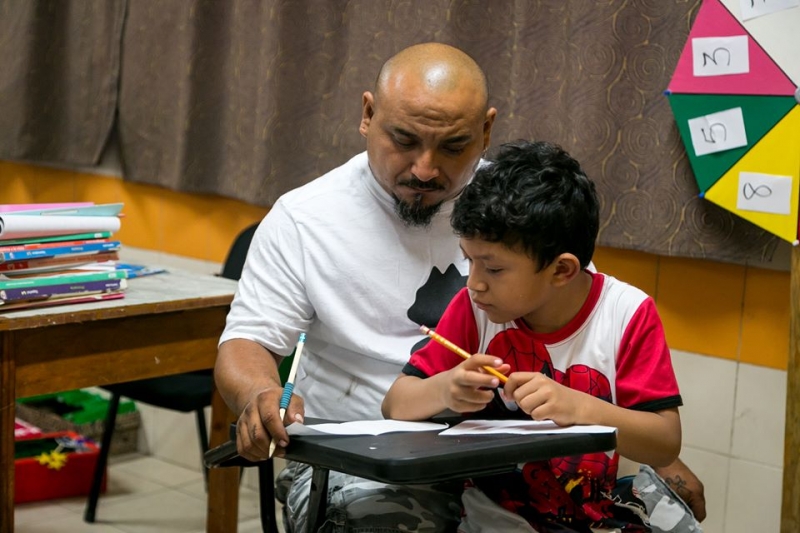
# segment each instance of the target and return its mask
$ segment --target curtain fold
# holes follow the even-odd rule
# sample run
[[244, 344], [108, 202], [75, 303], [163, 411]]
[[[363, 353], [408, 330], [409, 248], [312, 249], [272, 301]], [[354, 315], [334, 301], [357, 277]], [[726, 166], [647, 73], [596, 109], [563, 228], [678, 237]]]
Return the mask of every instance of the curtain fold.
[[[186, 192], [217, 194], [268, 207], [283, 193], [312, 180], [365, 148], [358, 131], [362, 92], [371, 89], [382, 62], [406, 45], [434, 40], [458, 46], [474, 57], [488, 73], [492, 105], [499, 109], [492, 145], [519, 138], [556, 141], [577, 157], [597, 184], [602, 206], [599, 245], [669, 255], [759, 264], [770, 262], [779, 242], [776, 237], [700, 198], [664, 92], [684, 44], [701, 0], [632, 0], [628, 2], [571, 0], [243, 0], [208, 2], [197, 0], [138, 0], [127, 4], [124, 33], [113, 33], [122, 2], [0, 2], [0, 21], [9, 10], [17, 22], [0, 22], [29, 61], [0, 60], [14, 74], [0, 85], [0, 156], [67, 162], [93, 161], [109, 124], [107, 103], [91, 100], [105, 112], [83, 113], [99, 124], [71, 120], [86, 102], [79, 96], [101, 94], [115, 74], [111, 42], [105, 63], [97, 61], [93, 79], [71, 74], [80, 58], [75, 53], [100, 36], [118, 36], [122, 51], [118, 101], [118, 128], [125, 179]], [[85, 37], [69, 42], [77, 20], [98, 20]], [[64, 38], [58, 47], [38, 34], [48, 31]], [[72, 81], [59, 90], [41, 85], [67, 77]], [[49, 59], [45, 76], [36, 62]], [[38, 35], [26, 40], [22, 35], [30, 30]], [[56, 53], [66, 45], [66, 59]], [[44, 124], [58, 126], [51, 135]], [[52, 57], [67, 60], [54, 66]]]
[[97, 163], [109, 136], [117, 103], [117, 87], [119, 76], [120, 47], [126, 0], [105, 0], [101, 2], [46, 0], [1, 0], [0, 5], [0, 158], [30, 160], [89, 166]]

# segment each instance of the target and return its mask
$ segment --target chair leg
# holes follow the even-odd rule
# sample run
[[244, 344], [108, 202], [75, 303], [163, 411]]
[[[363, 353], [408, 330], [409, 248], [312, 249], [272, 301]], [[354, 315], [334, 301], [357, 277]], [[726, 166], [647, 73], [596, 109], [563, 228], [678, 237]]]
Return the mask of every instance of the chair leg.
[[[201, 451], [201, 462], [202, 464], [202, 459], [209, 448], [209, 442], [204, 411], [202, 408], [195, 411]], [[208, 486], [208, 469], [203, 465], [204, 480], [207, 492]]]
[[260, 513], [262, 529], [265, 533], [278, 533], [277, 527], [275, 503], [274, 476], [274, 468], [272, 458], [268, 460], [258, 463], [259, 497]]
[[84, 515], [84, 521], [91, 523], [95, 522], [96, 509], [102, 485], [103, 478], [105, 474], [107, 462], [115, 425], [116, 416], [120, 401], [120, 396], [116, 394], [112, 394], [109, 404], [104, 426], [101, 448], [97, 460], [93, 476], [92, 484], [87, 504]]

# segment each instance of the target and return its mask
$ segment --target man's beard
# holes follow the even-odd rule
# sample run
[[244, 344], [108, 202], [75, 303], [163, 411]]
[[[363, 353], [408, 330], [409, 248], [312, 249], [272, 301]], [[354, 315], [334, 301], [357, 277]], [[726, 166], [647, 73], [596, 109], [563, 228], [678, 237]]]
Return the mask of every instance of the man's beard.
[[422, 199], [423, 195], [419, 194], [414, 197], [413, 201], [409, 202], [402, 200], [394, 195], [396, 213], [406, 226], [411, 227], [420, 227], [425, 228], [429, 227], [433, 218], [439, 211], [443, 202], [427, 206], [422, 204]]

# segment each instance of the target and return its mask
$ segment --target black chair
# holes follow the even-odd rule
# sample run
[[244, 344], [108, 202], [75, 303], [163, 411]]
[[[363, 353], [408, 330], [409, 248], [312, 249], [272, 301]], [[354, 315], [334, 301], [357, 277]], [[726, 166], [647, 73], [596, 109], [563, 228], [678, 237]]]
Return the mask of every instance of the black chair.
[[[111, 440], [113, 435], [120, 398], [124, 396], [136, 401], [158, 407], [181, 412], [195, 412], [201, 450], [203, 455], [208, 449], [208, 439], [204, 413], [204, 408], [210, 405], [213, 391], [213, 371], [209, 369], [200, 371], [134, 381], [103, 386], [111, 395], [108, 411], [104, 423], [102, 442], [93, 477], [93, 481], [84, 515], [84, 521], [91, 523], [95, 522], [96, 508], [107, 463]], [[223, 265], [220, 276], [235, 280], [239, 279], [253, 235], [258, 225], [254, 224], [241, 232], [236, 238]], [[274, 489], [270, 478], [270, 491], [274, 500]], [[274, 524], [274, 501], [270, 502], [273, 508], [272, 519]], [[204, 473], [207, 482], [207, 470], [204, 466]], [[272, 464], [267, 474], [271, 476]]]

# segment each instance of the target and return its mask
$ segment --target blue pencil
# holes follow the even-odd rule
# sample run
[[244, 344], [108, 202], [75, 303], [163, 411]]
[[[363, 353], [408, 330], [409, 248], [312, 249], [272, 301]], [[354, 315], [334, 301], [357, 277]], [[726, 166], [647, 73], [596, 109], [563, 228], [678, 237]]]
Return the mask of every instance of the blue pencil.
[[[280, 420], [283, 421], [285, 414], [290, 402], [294, 387], [294, 382], [297, 371], [305, 342], [306, 334], [301, 333], [298, 341], [287, 381], [284, 385], [283, 392], [280, 402]], [[270, 444], [269, 454], [268, 457], [271, 458], [274, 453], [276, 446], [276, 441], [273, 439]]]

